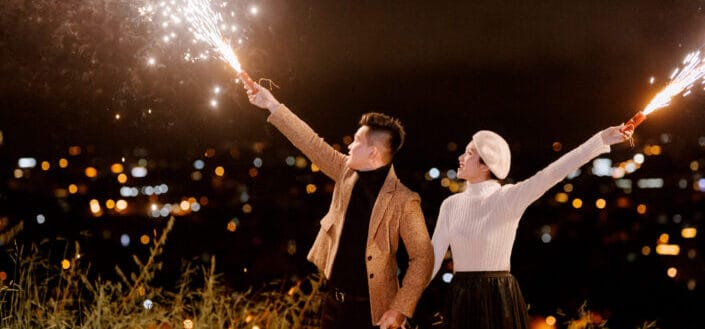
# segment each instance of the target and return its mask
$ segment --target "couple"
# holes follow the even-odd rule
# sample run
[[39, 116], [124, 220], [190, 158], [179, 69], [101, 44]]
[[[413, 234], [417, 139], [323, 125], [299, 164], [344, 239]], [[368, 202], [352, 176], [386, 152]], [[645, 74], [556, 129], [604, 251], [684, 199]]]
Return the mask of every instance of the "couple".
[[[611, 151], [609, 146], [631, 138], [633, 127], [617, 126], [605, 129], [530, 178], [515, 184], [501, 185], [498, 180], [506, 178], [510, 167], [510, 149], [504, 139], [495, 133], [483, 130], [476, 133], [459, 159], [457, 177], [467, 181], [466, 190], [443, 200], [431, 242], [420, 205], [420, 196], [399, 182], [391, 161], [404, 142], [405, 132], [399, 120], [380, 113], [363, 114], [347, 155], [336, 151], [266, 89], [255, 83], [248, 88], [249, 102], [270, 112], [268, 120], [329, 177], [336, 182], [329, 211], [320, 222], [321, 227], [307, 258], [326, 275], [328, 291], [322, 303], [321, 328], [377, 328], [386, 329], [405, 328], [406, 320], [412, 316], [422, 292], [439, 269], [448, 248], [453, 251], [454, 272], [444, 316], [445, 326], [451, 328], [528, 328], [527, 308], [516, 280], [509, 272], [511, 252], [519, 220], [527, 207], [566, 176], [599, 154]], [[409, 255], [408, 268], [400, 285], [396, 253], [401, 242]]]

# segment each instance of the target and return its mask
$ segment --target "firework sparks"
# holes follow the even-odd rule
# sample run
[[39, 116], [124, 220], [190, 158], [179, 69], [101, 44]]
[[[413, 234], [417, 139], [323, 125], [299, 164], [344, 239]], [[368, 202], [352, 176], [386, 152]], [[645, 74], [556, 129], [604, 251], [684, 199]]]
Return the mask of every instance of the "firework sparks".
[[[207, 44], [208, 48], [195, 57], [189, 47], [183, 55], [184, 60], [189, 61], [205, 60], [211, 57], [209, 52], [213, 51], [217, 57], [229, 64], [237, 73], [238, 77], [244, 82], [249, 89], [254, 90], [254, 82], [242, 68], [229, 40], [237, 40], [237, 44], [241, 46], [243, 38], [235, 34], [242, 32], [237, 25], [227, 22], [221, 12], [213, 11], [211, 0], [172, 0], [147, 5], [139, 8], [139, 13], [149, 21], [161, 20], [160, 27], [166, 31], [160, 41], [167, 43], [172, 43], [178, 38], [178, 34], [170, 29], [186, 24], [189, 32], [193, 34], [194, 38], [191, 42], [194, 46], [200, 42]], [[236, 18], [236, 11], [230, 8], [229, 2], [221, 2], [218, 6], [221, 11], [227, 12], [227, 17]], [[260, 11], [256, 6], [249, 9], [250, 15], [256, 15]], [[151, 57], [147, 63], [151, 66], [155, 66], [155, 60]], [[211, 107], [217, 107], [217, 101], [211, 100]]]
[[206, 43], [219, 54], [220, 58], [230, 65], [238, 73], [243, 72], [240, 63], [229, 42], [226, 42], [221, 32], [221, 27], [227, 29], [227, 25], [223, 23], [224, 21], [221, 14], [215, 12], [211, 9], [210, 2], [206, 0], [185, 0], [186, 6], [184, 12], [187, 20], [191, 26], [193, 32], [197, 39]]
[[[657, 94], [644, 109], [632, 117], [625, 125], [625, 129], [630, 128], [635, 128], [644, 121], [649, 114], [661, 108], [669, 106], [673, 97], [681, 94], [685, 97], [691, 94], [691, 89], [699, 80], [703, 80], [702, 84], [705, 84], [705, 63], [702, 59], [700, 49], [687, 55], [683, 61], [683, 67], [674, 69], [670, 76], [670, 80], [666, 87]], [[650, 83], [653, 83], [654, 80], [652, 76]]]
[[658, 93], [642, 111], [645, 116], [656, 110], [670, 105], [672, 98], [682, 93], [685, 97], [691, 93], [691, 89], [698, 80], [702, 80], [705, 75], [705, 64], [699, 50], [687, 55], [684, 60], [682, 69], [675, 69], [671, 75], [671, 80], [665, 88]]
[[[139, 8], [139, 13], [146, 21], [155, 23], [163, 32], [162, 36], [157, 39], [166, 44], [177, 44], [186, 46], [183, 57], [185, 61], [194, 62], [211, 58], [213, 54], [224, 61], [239, 73], [242, 72], [242, 67], [232, 47], [231, 40], [236, 40], [238, 45], [242, 44], [243, 36], [243, 30], [231, 21], [238, 18], [238, 13], [247, 13], [244, 8], [237, 10], [229, 2], [223, 2], [216, 4], [210, 0], [172, 0], [170, 1], [151, 2]], [[184, 27], [193, 37], [190, 41], [179, 41], [179, 37], [183, 32]], [[200, 51], [194, 49], [200, 43], [207, 45], [207, 49]], [[149, 59], [147, 65], [154, 65], [154, 59]], [[214, 10], [213, 6], [217, 7], [218, 11]]]

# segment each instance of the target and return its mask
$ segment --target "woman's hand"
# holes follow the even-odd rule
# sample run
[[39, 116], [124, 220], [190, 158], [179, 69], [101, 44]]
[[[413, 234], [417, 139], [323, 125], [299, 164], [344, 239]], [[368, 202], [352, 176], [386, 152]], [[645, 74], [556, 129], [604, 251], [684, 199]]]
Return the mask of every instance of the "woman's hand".
[[601, 136], [603, 141], [606, 145], [611, 145], [623, 142], [631, 139], [634, 132], [634, 126], [630, 125], [626, 126], [622, 124], [618, 126], [609, 127], [601, 132]]

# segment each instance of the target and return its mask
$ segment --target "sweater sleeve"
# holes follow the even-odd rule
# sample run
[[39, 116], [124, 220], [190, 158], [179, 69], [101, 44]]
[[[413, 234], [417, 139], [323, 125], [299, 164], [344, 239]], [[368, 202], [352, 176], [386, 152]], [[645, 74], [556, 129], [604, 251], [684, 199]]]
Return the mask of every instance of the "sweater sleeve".
[[335, 181], [338, 181], [345, 169], [345, 165], [347, 156], [337, 151], [314, 132], [312, 128], [281, 103], [279, 108], [268, 117], [268, 121], [274, 125], [279, 131], [286, 136], [288, 140], [311, 160], [315, 164], [320, 168], [322, 172]]
[[519, 217], [527, 207], [541, 196], [553, 186], [561, 181], [569, 174], [573, 172], [600, 154], [610, 152], [610, 146], [605, 144], [602, 139], [601, 133], [597, 133], [581, 145], [558, 159], [531, 177], [514, 185], [507, 188], [505, 200], [508, 200], [509, 210], [515, 212], [511, 218]]
[[434, 265], [431, 279], [436, 276], [441, 266], [450, 243], [450, 239], [448, 230], [447, 215], [446, 211], [447, 205], [445, 200], [441, 205], [439, 212], [438, 219], [435, 226], [432, 238], [432, 242], [434, 250]]

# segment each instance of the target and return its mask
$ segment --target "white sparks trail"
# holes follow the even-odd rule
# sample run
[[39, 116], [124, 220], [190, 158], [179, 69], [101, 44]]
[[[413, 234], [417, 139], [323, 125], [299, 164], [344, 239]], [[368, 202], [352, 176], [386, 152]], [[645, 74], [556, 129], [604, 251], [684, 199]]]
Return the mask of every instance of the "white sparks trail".
[[683, 68], [674, 70], [671, 76], [671, 80], [665, 88], [659, 92], [643, 110], [643, 114], [647, 115], [656, 110], [665, 107], [669, 105], [673, 97], [682, 93], [685, 97], [691, 93], [691, 89], [698, 80], [705, 78], [705, 63], [701, 55], [700, 50], [691, 53], [686, 56], [683, 61]]
[[[139, 8], [139, 14], [148, 21], [157, 23], [165, 33], [158, 40], [166, 44], [178, 43], [182, 46], [189, 43], [177, 41], [184, 28], [194, 37], [183, 56], [184, 60], [191, 62], [206, 60], [211, 57], [211, 52], [234, 68], [239, 74], [242, 70], [241, 65], [234, 51], [230, 40], [237, 40], [238, 45], [242, 43], [242, 38], [237, 36], [243, 32], [236, 24], [226, 22], [225, 15], [230, 21], [246, 13], [243, 7], [236, 11], [233, 4], [226, 1], [216, 4], [210, 0], [172, 0], [155, 2], [150, 1], [145, 5]], [[191, 47], [201, 43], [205, 44], [209, 48], [193, 55]], [[155, 60], [150, 58], [148, 65], [155, 65]], [[252, 7], [248, 16], [254, 15]], [[213, 9], [214, 4], [219, 11]]]
[[207, 43], [220, 55], [220, 57], [239, 73], [242, 71], [241, 66], [229, 42], [226, 42], [221, 32], [219, 25], [223, 25], [223, 19], [220, 13], [215, 12], [211, 9], [209, 0], [186, 0], [186, 7], [184, 11], [188, 22], [191, 26], [196, 38]]
[[[161, 30], [162, 36], [156, 39], [159, 45], [166, 45], [173, 46], [172, 50], [184, 49], [183, 59], [188, 62], [204, 61], [216, 57], [224, 61], [236, 71], [238, 78], [236, 82], [242, 81], [248, 89], [254, 89], [254, 82], [247, 73], [243, 70], [233, 47], [232, 40], [238, 46], [242, 44], [244, 31], [236, 24], [232, 22], [241, 19], [247, 19], [257, 15], [260, 10], [255, 6], [251, 6], [248, 11], [238, 5], [238, 1], [198, 0], [146, 0], [146, 4], [138, 8], [141, 17], [146, 21], [156, 23], [156, 31]], [[146, 60], [147, 65], [155, 68], [166, 65], [149, 53]], [[219, 93], [218, 89], [209, 102], [211, 108], [217, 108], [219, 103], [216, 98]], [[189, 34], [190, 38], [181, 38], [181, 34]]]

